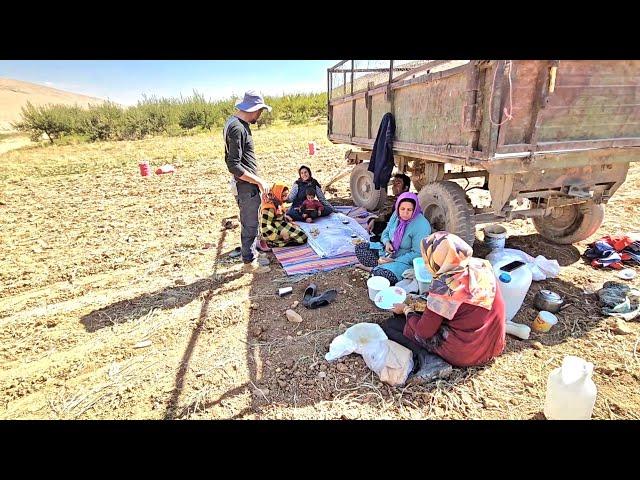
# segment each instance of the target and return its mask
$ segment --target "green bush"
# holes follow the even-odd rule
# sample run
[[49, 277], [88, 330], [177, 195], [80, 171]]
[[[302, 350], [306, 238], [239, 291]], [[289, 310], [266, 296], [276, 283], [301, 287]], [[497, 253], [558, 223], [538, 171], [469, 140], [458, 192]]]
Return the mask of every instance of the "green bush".
[[[19, 130], [29, 132], [33, 139], [38, 139], [45, 134], [51, 143], [66, 136], [93, 141], [116, 140], [133, 140], [155, 135], [178, 135], [188, 132], [193, 134], [222, 127], [227, 118], [235, 112], [236, 99], [232, 98], [214, 102], [206, 99], [203, 94], [194, 91], [192, 96], [184, 98], [161, 98], [144, 96], [135, 106], [124, 108], [112, 102], [107, 102], [84, 109], [77, 106], [49, 105], [36, 107], [29, 103], [22, 109], [22, 120], [13, 125]], [[302, 94], [284, 95], [277, 97], [265, 97], [265, 102], [273, 107], [272, 112], [263, 112], [257, 123], [258, 128], [271, 126], [275, 120], [280, 120], [293, 124], [303, 124], [318, 118], [326, 118], [326, 93], [319, 94]]]
[[65, 135], [69, 135], [78, 132], [81, 116], [79, 108], [60, 105], [53, 105], [35, 106], [29, 102], [21, 109], [22, 120], [11, 125], [18, 130], [29, 133], [30, 137], [33, 141], [37, 141], [45, 134], [51, 143]]
[[90, 107], [88, 111], [85, 115], [81, 133], [86, 134], [91, 141], [115, 140], [124, 138], [125, 114], [124, 110], [118, 105], [112, 102], [106, 102], [103, 104]]

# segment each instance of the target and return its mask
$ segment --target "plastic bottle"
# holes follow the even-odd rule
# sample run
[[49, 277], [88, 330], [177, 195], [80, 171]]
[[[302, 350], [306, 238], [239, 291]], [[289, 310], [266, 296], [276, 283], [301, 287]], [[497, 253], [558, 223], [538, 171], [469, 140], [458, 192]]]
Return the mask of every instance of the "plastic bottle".
[[525, 264], [509, 272], [503, 272], [500, 268], [514, 261], [510, 258], [498, 262], [493, 266], [497, 279], [497, 284], [502, 294], [505, 305], [506, 321], [508, 322], [512, 320], [522, 305], [523, 302], [532, 282], [532, 274], [529, 268]]
[[562, 420], [586, 420], [591, 418], [597, 395], [597, 388], [591, 378], [593, 371], [593, 364], [575, 356], [565, 356], [562, 366], [552, 371], [548, 378], [544, 413], [547, 419]]

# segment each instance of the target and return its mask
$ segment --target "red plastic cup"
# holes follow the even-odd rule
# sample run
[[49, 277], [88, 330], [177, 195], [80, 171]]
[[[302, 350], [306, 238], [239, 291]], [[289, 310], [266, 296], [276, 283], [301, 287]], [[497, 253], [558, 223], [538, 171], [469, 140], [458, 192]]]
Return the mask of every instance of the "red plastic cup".
[[313, 142], [309, 142], [308, 145], [309, 155], [313, 156], [314, 154], [315, 156], [315, 143]]
[[139, 162], [139, 167], [141, 176], [146, 177], [151, 175], [151, 170], [148, 161], [143, 161]]

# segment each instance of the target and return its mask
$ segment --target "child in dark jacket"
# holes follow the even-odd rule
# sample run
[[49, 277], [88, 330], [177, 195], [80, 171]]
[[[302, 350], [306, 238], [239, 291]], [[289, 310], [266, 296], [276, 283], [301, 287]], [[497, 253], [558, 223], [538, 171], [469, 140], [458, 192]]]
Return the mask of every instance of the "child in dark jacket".
[[306, 200], [300, 205], [299, 210], [301, 214], [303, 219], [308, 223], [312, 223], [314, 219], [320, 217], [324, 208], [324, 207], [320, 201], [316, 199], [316, 191], [314, 187], [308, 187], [305, 192], [306, 196]]

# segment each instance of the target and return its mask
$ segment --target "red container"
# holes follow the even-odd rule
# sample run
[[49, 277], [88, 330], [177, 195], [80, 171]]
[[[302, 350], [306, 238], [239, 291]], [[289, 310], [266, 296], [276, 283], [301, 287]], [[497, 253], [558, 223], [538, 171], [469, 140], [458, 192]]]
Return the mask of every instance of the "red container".
[[146, 177], [151, 175], [151, 170], [148, 162], [146, 161], [142, 161], [140, 162], [139, 163], [139, 167], [141, 176]]
[[309, 155], [315, 155], [315, 143], [313, 142], [309, 142], [308, 145]]

